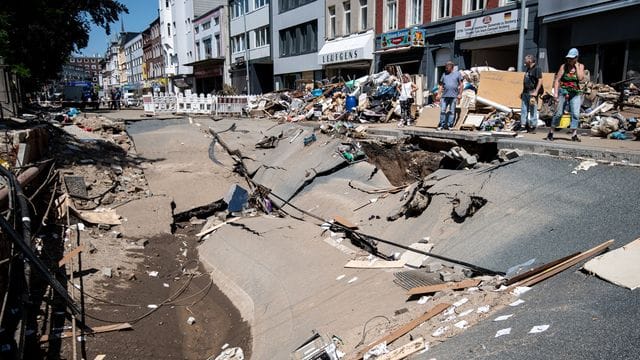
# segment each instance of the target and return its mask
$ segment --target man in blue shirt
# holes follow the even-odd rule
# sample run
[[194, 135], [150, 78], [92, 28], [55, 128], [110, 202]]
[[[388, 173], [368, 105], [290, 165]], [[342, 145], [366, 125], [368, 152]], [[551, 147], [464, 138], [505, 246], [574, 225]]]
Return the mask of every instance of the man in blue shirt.
[[438, 94], [435, 101], [440, 101], [440, 120], [438, 128], [448, 130], [455, 124], [455, 115], [457, 102], [461, 97], [463, 84], [462, 77], [459, 71], [454, 71], [454, 62], [448, 61], [445, 65], [445, 71], [440, 80]]

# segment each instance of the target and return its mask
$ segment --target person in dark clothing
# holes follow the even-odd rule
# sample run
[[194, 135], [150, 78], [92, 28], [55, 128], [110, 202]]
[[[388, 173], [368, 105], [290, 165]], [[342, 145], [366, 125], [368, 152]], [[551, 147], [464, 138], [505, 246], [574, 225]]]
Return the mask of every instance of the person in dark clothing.
[[526, 67], [523, 83], [523, 90], [521, 94], [521, 100], [522, 98], [520, 125], [522, 129], [534, 133], [536, 129], [538, 120], [538, 97], [542, 91], [542, 71], [536, 66], [536, 62], [533, 55], [526, 55], [524, 63]]

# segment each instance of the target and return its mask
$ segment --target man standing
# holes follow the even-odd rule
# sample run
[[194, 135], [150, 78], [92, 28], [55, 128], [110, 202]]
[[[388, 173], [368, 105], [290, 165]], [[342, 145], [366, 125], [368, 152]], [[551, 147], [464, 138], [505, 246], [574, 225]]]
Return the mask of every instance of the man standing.
[[542, 80], [542, 72], [536, 65], [535, 58], [531, 55], [526, 55], [524, 62], [526, 69], [523, 82], [523, 90], [521, 96], [522, 101], [521, 105], [520, 126], [522, 130], [526, 130], [531, 133], [535, 133], [538, 120], [538, 96], [541, 92]]
[[438, 93], [436, 100], [440, 100], [440, 121], [438, 127], [439, 130], [443, 129], [448, 130], [455, 124], [455, 114], [457, 102], [461, 97], [463, 82], [459, 71], [454, 71], [454, 62], [448, 61], [445, 65], [445, 71], [440, 80]]

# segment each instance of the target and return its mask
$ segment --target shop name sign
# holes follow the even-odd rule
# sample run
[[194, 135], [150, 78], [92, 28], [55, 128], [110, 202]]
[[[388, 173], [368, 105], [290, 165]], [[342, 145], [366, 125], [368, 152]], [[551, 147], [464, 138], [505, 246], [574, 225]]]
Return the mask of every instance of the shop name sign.
[[364, 59], [364, 48], [359, 48], [357, 49], [351, 49], [332, 53], [324, 54], [320, 56], [320, 64], [328, 64], [335, 63], [352, 61]]
[[455, 31], [455, 40], [465, 39], [507, 32], [518, 30], [519, 10], [512, 10], [510, 11], [493, 14], [456, 22]]
[[401, 30], [385, 33], [381, 35], [380, 40], [380, 45], [379, 49], [387, 49], [405, 46], [424, 47], [425, 45], [425, 29], [404, 29]]

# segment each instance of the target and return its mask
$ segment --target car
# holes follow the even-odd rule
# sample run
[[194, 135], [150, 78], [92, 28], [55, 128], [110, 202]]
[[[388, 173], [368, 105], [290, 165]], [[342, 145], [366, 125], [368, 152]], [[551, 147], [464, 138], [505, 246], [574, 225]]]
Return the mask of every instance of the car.
[[132, 91], [125, 91], [122, 95], [122, 105], [126, 107], [136, 107], [140, 105], [140, 101], [137, 97], [135, 93]]

